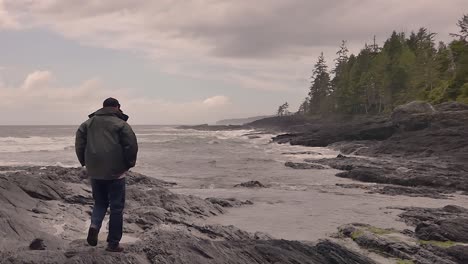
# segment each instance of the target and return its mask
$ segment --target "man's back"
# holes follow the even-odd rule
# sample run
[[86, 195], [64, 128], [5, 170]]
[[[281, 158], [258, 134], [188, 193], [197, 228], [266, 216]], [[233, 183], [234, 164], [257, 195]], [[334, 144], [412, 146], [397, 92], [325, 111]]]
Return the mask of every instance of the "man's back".
[[121, 112], [117, 109], [110, 107], [105, 107], [88, 116], [91, 117], [79, 127], [76, 136], [76, 152], [81, 164], [86, 166], [89, 177], [93, 179], [114, 179], [118, 178], [126, 171], [130, 168], [135, 166], [136, 159], [138, 148], [136, 137], [132, 129], [124, 119], [125, 119]]

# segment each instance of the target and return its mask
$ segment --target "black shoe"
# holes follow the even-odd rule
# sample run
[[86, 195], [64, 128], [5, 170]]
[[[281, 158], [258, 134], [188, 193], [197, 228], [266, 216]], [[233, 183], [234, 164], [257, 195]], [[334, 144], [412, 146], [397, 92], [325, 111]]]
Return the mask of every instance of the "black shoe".
[[124, 251], [124, 248], [119, 245], [113, 246], [115, 245], [108, 245], [106, 249], [105, 250], [109, 252], [115, 252], [119, 253]]
[[98, 240], [99, 230], [93, 227], [90, 227], [88, 232], [87, 241], [90, 246], [96, 246], [98, 242]]

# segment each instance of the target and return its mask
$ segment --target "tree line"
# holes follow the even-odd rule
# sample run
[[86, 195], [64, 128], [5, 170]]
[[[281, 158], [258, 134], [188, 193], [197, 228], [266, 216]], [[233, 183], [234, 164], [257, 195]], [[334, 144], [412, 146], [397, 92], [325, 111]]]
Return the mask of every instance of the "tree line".
[[[313, 68], [309, 93], [299, 108], [298, 113], [305, 114], [327, 114], [331, 113], [346, 114], [376, 114], [391, 111], [398, 105], [417, 100], [424, 100], [435, 104], [447, 101], [458, 101], [468, 103], [468, 15], [464, 15], [458, 22], [459, 33], [450, 34], [454, 39], [448, 44], [442, 42], [436, 43], [434, 39], [436, 34], [425, 28], [421, 28], [416, 32], [412, 32], [408, 35], [404, 33], [394, 31], [381, 47], [374, 41], [371, 45], [366, 44], [358, 55], [350, 54], [344, 40], [340, 45], [334, 67], [329, 71], [323, 52], [319, 57]], [[284, 114], [284, 104], [278, 113]]]

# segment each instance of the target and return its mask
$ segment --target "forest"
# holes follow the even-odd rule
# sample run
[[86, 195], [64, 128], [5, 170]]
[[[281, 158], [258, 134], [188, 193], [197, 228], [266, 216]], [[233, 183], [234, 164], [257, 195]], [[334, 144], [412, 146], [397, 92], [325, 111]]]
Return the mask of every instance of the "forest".
[[396, 106], [415, 100], [421, 100], [436, 104], [448, 101], [456, 101], [468, 103], [468, 15], [464, 15], [457, 23], [459, 32], [450, 34], [452, 38], [451, 43], [435, 42], [436, 33], [430, 31], [426, 28], [421, 28], [417, 31], [409, 34], [394, 31], [389, 38], [384, 41], [383, 46], [379, 46], [375, 41], [371, 44], [366, 44], [358, 55], [350, 54], [346, 45], [346, 41], [343, 40], [336, 54], [334, 67], [329, 70], [323, 52], [319, 57], [313, 68], [309, 93], [299, 108], [298, 113], [310, 115], [344, 114], [348, 115], [363, 114], [377, 114], [391, 112]]

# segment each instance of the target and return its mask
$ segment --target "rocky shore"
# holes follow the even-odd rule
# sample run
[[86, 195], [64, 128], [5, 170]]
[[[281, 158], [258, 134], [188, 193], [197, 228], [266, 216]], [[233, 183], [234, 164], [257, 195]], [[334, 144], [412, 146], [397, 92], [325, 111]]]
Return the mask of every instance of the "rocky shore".
[[94, 248], [87, 245], [84, 238], [92, 205], [89, 183], [81, 169], [56, 167], [0, 167], [0, 263], [286, 263], [456, 263], [466, 263], [468, 248], [467, 209], [455, 206], [448, 206], [438, 209], [414, 208], [398, 208], [404, 211], [400, 216], [402, 220], [415, 227], [414, 231], [410, 230], [397, 231], [355, 223], [340, 227], [334, 237], [315, 242], [306, 242], [279, 240], [262, 233], [248, 233], [233, 226], [205, 225], [200, 224], [205, 218], [224, 213], [228, 207], [249, 206], [252, 202], [233, 199], [205, 199], [171, 193], [166, 187], [174, 184], [130, 172], [127, 176], [128, 193], [123, 244], [127, 247], [125, 253], [109, 253], [104, 251], [105, 233], [101, 237], [101, 244]]
[[468, 192], [468, 105], [456, 103], [445, 103], [434, 107], [419, 101], [398, 107], [389, 118], [381, 117], [367, 118], [334, 123], [326, 122], [309, 123], [291, 127], [288, 133], [277, 136], [273, 140], [279, 143], [289, 143], [294, 145], [315, 146], [327, 146], [341, 151], [343, 154], [335, 158], [310, 161], [304, 161], [326, 165], [343, 171], [336, 176], [353, 179], [360, 181], [403, 186], [412, 188], [400, 188], [401, 192], [410, 193], [413, 189], [415, 194], [428, 193], [428, 195], [451, 192]]
[[[454, 194], [468, 195], [468, 105], [451, 102], [435, 106], [422, 102], [413, 102], [399, 107], [388, 117], [383, 116], [336, 122], [317, 120], [311, 123], [306, 122], [292, 126], [283, 126], [276, 124], [276, 129], [280, 128], [288, 132], [272, 139], [276, 143], [319, 147], [327, 146], [338, 150], [342, 153], [335, 158], [312, 160], [305, 159], [303, 163], [285, 163], [286, 166], [297, 169], [315, 169], [319, 166], [324, 165], [341, 171], [336, 176], [374, 184], [370, 185], [355, 183], [340, 186], [344, 188], [365, 188], [371, 193], [378, 193], [391, 196], [400, 195], [415, 197], [421, 196], [444, 200]], [[467, 252], [468, 219], [466, 213], [467, 209], [455, 206], [447, 206], [443, 208], [396, 208], [405, 211], [400, 215], [401, 220], [416, 228], [413, 230], [398, 231], [392, 230], [383, 230], [370, 226], [359, 224], [353, 224], [340, 228], [340, 234], [354, 241], [359, 247], [377, 252], [381, 255], [401, 259], [399, 263], [468, 263]], [[259, 123], [262, 127], [268, 127], [268, 122], [264, 120]]]
[[[414, 102], [397, 107], [389, 116], [340, 117], [325, 118], [297, 116], [275, 117], [258, 120], [242, 127], [242, 129], [255, 129], [280, 134], [272, 139], [274, 143], [319, 147], [330, 147], [343, 153], [334, 158], [306, 159], [302, 162], [286, 162], [285, 166], [295, 169], [306, 170], [318, 170], [330, 168], [340, 170], [335, 176], [356, 180], [354, 184], [339, 184], [339, 187], [364, 189], [371, 193], [376, 193], [390, 196], [426, 197], [437, 199], [446, 199], [454, 195], [468, 195], [468, 105], [452, 102], [433, 106], [424, 102]], [[442, 208], [395, 208], [403, 211], [399, 218], [415, 230], [391, 230], [358, 223], [351, 223], [340, 228], [336, 238], [341, 241], [348, 241], [362, 251], [375, 253], [385, 259], [372, 258], [379, 263], [468, 263], [468, 239], [468, 220], [466, 208], [448, 205]]]
[[277, 240], [266, 234], [245, 232], [233, 226], [205, 225], [198, 224], [208, 217], [224, 213], [227, 207], [242, 206], [249, 206], [250, 202], [233, 199], [205, 199], [172, 193], [166, 187], [173, 184], [135, 173], [128, 173], [127, 178], [128, 187], [123, 244], [127, 248], [123, 254], [104, 252], [105, 233], [101, 235], [99, 247], [94, 248], [87, 245], [84, 238], [88, 226], [92, 203], [90, 187], [83, 171], [77, 168], [47, 167], [0, 167], [0, 263], [244, 263], [374, 263], [371, 259], [330, 240], [325, 240], [314, 243], [303, 243], [295, 241]]

